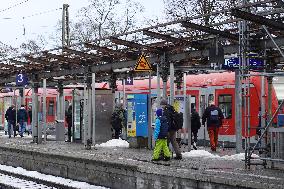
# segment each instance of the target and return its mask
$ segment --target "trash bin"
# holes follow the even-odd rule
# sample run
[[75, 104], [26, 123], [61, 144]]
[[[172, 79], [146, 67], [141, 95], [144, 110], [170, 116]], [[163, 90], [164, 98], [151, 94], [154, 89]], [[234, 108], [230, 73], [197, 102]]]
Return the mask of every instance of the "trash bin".
[[56, 135], [56, 141], [65, 141], [65, 133], [64, 120], [57, 120], [56, 123], [55, 131]]

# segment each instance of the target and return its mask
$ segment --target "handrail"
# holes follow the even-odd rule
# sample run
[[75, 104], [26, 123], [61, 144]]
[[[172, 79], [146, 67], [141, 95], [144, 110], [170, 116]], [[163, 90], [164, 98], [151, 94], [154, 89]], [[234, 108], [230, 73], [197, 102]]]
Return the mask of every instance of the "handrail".
[[264, 131], [259, 138], [257, 142], [254, 146], [249, 154], [248, 158], [249, 157], [250, 159], [256, 147], [260, 142], [262, 138], [263, 138], [265, 133], [271, 124], [273, 120], [284, 103], [284, 100], [282, 100], [282, 101], [275, 112], [274, 113], [272, 117], [269, 121], [268, 123], [265, 127]]

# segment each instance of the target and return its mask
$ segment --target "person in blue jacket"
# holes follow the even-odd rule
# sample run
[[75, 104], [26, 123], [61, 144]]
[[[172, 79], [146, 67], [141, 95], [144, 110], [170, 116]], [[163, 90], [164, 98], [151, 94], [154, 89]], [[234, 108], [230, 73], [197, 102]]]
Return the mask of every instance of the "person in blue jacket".
[[164, 160], [166, 161], [170, 160], [171, 153], [170, 152], [167, 143], [168, 132], [169, 126], [166, 116], [163, 116], [163, 111], [162, 109], [158, 109], [156, 112], [157, 117], [155, 123], [154, 137], [155, 141], [156, 141], [152, 159], [152, 161], [157, 161], [161, 159], [159, 159], [161, 150], [163, 150], [164, 156]]
[[17, 120], [20, 127], [20, 136], [23, 137], [23, 134], [25, 130], [25, 123], [26, 123], [28, 119], [28, 115], [26, 110], [24, 106], [25, 105], [21, 105], [21, 107], [18, 111], [17, 116]]

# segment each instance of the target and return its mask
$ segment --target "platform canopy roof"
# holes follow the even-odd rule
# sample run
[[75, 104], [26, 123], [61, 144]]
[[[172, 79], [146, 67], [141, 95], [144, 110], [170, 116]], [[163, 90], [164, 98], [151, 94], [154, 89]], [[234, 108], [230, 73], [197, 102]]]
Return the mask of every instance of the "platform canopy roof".
[[[60, 47], [36, 53], [1, 60], [0, 73], [0, 82], [3, 86], [6, 83], [15, 81], [15, 76], [20, 73], [26, 74], [30, 80], [45, 78], [52, 80], [55, 77], [64, 76], [64, 78], [70, 82], [82, 79], [88, 73], [95, 72], [97, 81], [107, 80], [118, 69], [124, 69], [129, 68], [127, 72], [120, 73], [119, 77], [123, 77], [127, 74], [138, 74], [132, 70], [140, 54], [142, 53], [146, 54], [151, 64], [157, 64], [164, 60], [168, 63], [173, 61], [176, 67], [189, 69], [190, 71], [212, 69], [208, 60], [209, 53], [209, 49], [217, 45], [216, 41], [221, 42], [225, 55], [236, 54], [239, 50], [239, 35], [238, 22], [244, 19], [249, 21], [249, 28], [251, 36], [251, 43], [256, 43], [258, 47], [275, 48], [274, 44], [267, 36], [261, 25], [266, 25], [279, 46], [284, 46], [283, 14], [284, 10], [281, 1], [264, 0], [252, 3], [229, 10], [224, 10], [204, 15], [200, 15], [188, 18], [184, 18], [169, 22], [117, 35], [107, 37], [83, 43], [72, 44], [68, 47]], [[203, 17], [216, 16], [216, 22], [206, 26], [200, 23]], [[251, 9], [254, 7], [254, 13], [246, 12], [246, 9]], [[147, 74], [139, 72], [140, 75]]]

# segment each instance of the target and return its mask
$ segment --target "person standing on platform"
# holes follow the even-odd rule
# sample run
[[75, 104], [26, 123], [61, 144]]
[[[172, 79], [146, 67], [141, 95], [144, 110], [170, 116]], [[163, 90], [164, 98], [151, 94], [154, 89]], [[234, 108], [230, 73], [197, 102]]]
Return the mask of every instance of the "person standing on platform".
[[121, 136], [122, 128], [125, 127], [126, 127], [126, 111], [127, 110], [123, 109], [123, 104], [119, 103], [120, 104], [117, 104], [115, 108], [113, 114], [112, 112], [111, 123], [113, 130], [114, 128], [115, 133], [114, 137], [115, 139], [119, 139], [120, 134]]
[[205, 122], [207, 122], [207, 128], [210, 140], [210, 143], [211, 149], [214, 153], [215, 152], [218, 144], [218, 135], [219, 129], [222, 124], [222, 120], [224, 119], [224, 116], [220, 108], [216, 106], [215, 107], [214, 101], [210, 101], [212, 102], [209, 102], [209, 106], [206, 108], [202, 117], [202, 125], [205, 125]]
[[10, 105], [12, 106], [8, 108], [5, 114], [5, 117], [8, 123], [8, 133], [10, 139], [11, 137], [11, 131], [13, 126], [14, 136], [15, 138], [16, 134], [16, 114], [15, 105]]
[[162, 106], [163, 111], [163, 115], [166, 117], [169, 124], [168, 137], [169, 140], [172, 145], [174, 150], [176, 154], [176, 156], [177, 157], [173, 158], [178, 160], [182, 159], [182, 156], [181, 151], [178, 144], [176, 140], [176, 136], [177, 128], [176, 129], [173, 123], [174, 123], [173, 119], [174, 120], [173, 116], [175, 111], [173, 106], [169, 105], [167, 101], [168, 100], [162, 99], [160, 103], [161, 108]]
[[28, 135], [32, 133], [32, 108], [33, 107], [29, 106], [28, 111], [29, 122], [27, 130], [28, 134]]
[[68, 140], [65, 142], [71, 142], [72, 133], [71, 129], [72, 131], [72, 114], [73, 116], [72, 111], [72, 105], [69, 105], [68, 109], [66, 113], [66, 119], [68, 127]]
[[20, 136], [23, 137], [23, 133], [25, 132], [25, 123], [26, 123], [28, 119], [28, 115], [26, 110], [24, 106], [25, 105], [21, 105], [21, 107], [18, 111], [17, 115], [17, 119], [19, 126], [20, 132]]
[[200, 121], [200, 117], [198, 113], [194, 107], [194, 104], [191, 104], [191, 125], [192, 139], [191, 143], [193, 147], [193, 149], [197, 150], [197, 144], [196, 146], [197, 141], [198, 131], [200, 129], [201, 125]]
[[163, 114], [163, 113], [162, 109], [158, 109], [156, 112], [157, 117], [155, 122], [154, 139], [156, 141], [154, 150], [153, 155], [152, 161], [156, 161], [160, 160], [160, 155], [161, 151], [163, 151], [164, 159], [162, 159], [166, 161], [170, 160], [171, 153], [170, 152], [167, 143], [168, 132], [169, 126], [167, 119]]

